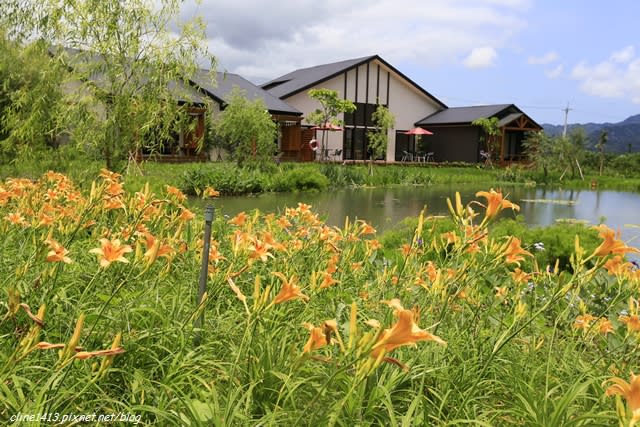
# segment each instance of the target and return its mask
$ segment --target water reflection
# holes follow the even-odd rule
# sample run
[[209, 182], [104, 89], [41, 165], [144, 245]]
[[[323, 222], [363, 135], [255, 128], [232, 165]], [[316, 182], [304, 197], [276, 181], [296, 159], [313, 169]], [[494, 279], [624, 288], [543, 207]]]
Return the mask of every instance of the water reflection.
[[[416, 216], [426, 204], [429, 215], [448, 214], [446, 199], [454, 197], [456, 191], [460, 191], [464, 202], [475, 199], [475, 193], [480, 189], [476, 186], [464, 186], [459, 185], [409, 186], [386, 188], [366, 188], [337, 190], [326, 193], [283, 193], [267, 194], [251, 197], [225, 197], [217, 200], [216, 205], [224, 214], [232, 216], [241, 211], [256, 209], [266, 212], [281, 212], [286, 207], [295, 207], [299, 201], [312, 205], [330, 225], [343, 225], [345, 217], [364, 219], [371, 223], [380, 231], [390, 228], [408, 216]], [[509, 194], [509, 198], [521, 206], [521, 214], [528, 225], [548, 225], [559, 219], [570, 219], [585, 220], [592, 224], [603, 222], [615, 229], [621, 229], [625, 240], [635, 239], [640, 233], [640, 229], [624, 226], [630, 224], [638, 224], [640, 220], [640, 194], [635, 193], [611, 191], [573, 190], [555, 190], [517, 186], [519, 187], [503, 187], [503, 193]], [[561, 204], [556, 201], [575, 202], [574, 204]], [[632, 242], [637, 246], [640, 242]], [[525, 200], [538, 200], [533, 202]]]

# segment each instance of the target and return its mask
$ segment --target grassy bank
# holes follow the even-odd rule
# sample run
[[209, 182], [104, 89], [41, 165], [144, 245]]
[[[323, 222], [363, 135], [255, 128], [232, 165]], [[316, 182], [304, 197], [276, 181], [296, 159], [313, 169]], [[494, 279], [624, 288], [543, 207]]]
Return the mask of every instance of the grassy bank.
[[[49, 174], [36, 182], [14, 179], [3, 182], [0, 194], [0, 281], [3, 293], [0, 297], [0, 423], [9, 424], [17, 414], [128, 414], [143, 424], [170, 425], [568, 425], [581, 426], [627, 424], [632, 416], [616, 393], [635, 399], [619, 385], [640, 369], [637, 358], [640, 273], [618, 256], [630, 250], [604, 226], [595, 240], [574, 241], [568, 268], [543, 265], [531, 247], [505, 229], [498, 234], [494, 220], [510, 204], [492, 192], [480, 200], [486, 207], [453, 201], [451, 220], [442, 223], [420, 218], [402, 234], [380, 240], [365, 222], [347, 223], [343, 228], [327, 228], [305, 204], [279, 215], [240, 214], [230, 219], [218, 218], [213, 225], [213, 238], [206, 267], [209, 283], [201, 305], [195, 302], [203, 245], [203, 223], [182, 205], [186, 198], [177, 190], [133, 193], [122, 187], [119, 176], [106, 174], [83, 190], [60, 174]], [[203, 324], [194, 323], [203, 314]]]
[[[480, 187], [497, 187], [516, 184], [582, 189], [587, 188], [608, 189], [626, 191], [640, 191], [640, 175], [633, 169], [626, 171], [617, 168], [602, 176], [592, 167], [584, 167], [585, 179], [565, 176], [553, 171], [547, 176], [525, 167], [518, 166], [488, 169], [478, 165], [406, 165], [400, 164], [374, 165], [372, 175], [367, 165], [356, 165], [296, 163], [269, 164], [257, 169], [244, 169], [225, 162], [185, 164], [167, 164], [148, 162], [138, 165], [119, 164], [117, 171], [123, 174], [125, 187], [130, 190], [139, 190], [147, 181], [155, 193], [160, 192], [168, 185], [179, 187], [187, 194], [198, 195], [207, 187], [214, 188], [223, 195], [235, 195], [268, 192], [307, 191], [325, 191], [329, 189], [353, 186], [429, 185], [438, 184], [476, 184]], [[103, 166], [101, 161], [88, 160], [79, 156], [52, 156], [44, 158], [32, 159], [0, 166], [0, 178], [21, 177], [36, 179], [49, 169], [65, 173], [81, 186], [86, 186]], [[630, 166], [632, 162], [619, 162], [622, 167]]]

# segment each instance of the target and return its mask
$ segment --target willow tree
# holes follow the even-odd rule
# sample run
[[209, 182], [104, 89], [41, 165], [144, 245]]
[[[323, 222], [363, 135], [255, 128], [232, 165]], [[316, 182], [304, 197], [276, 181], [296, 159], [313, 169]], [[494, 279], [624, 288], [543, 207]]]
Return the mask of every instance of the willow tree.
[[39, 41], [22, 44], [8, 38], [5, 33], [0, 29], [0, 107], [0, 154], [7, 159], [14, 159], [46, 147], [56, 147], [59, 141], [56, 137], [60, 131], [56, 108], [62, 95], [59, 83], [64, 70], [55, 64], [51, 64], [45, 46]]
[[[114, 162], [145, 146], [153, 149], [186, 124], [187, 116], [184, 106], [201, 99], [188, 86], [188, 78], [196, 72], [199, 60], [209, 58], [213, 69], [214, 61], [207, 51], [203, 25], [200, 19], [182, 23], [177, 21], [181, 0], [5, 0], [0, 7], [0, 25], [19, 42], [37, 38], [50, 47], [51, 63], [63, 65], [68, 71], [61, 85], [64, 94], [57, 109], [66, 131], [79, 147], [93, 146], [101, 153], [109, 168]], [[42, 113], [33, 108], [33, 115]]]
[[228, 149], [238, 166], [244, 166], [249, 165], [260, 166], [272, 160], [277, 150], [276, 140], [278, 135], [277, 125], [273, 120], [262, 99], [248, 100], [246, 93], [235, 86], [227, 98], [225, 107], [216, 120], [214, 126], [216, 136], [222, 140], [224, 147]]

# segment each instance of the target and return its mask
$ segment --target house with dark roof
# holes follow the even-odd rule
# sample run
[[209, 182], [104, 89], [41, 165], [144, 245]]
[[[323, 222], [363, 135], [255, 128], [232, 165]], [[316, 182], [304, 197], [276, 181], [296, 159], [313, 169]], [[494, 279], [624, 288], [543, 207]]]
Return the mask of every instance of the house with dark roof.
[[[450, 108], [401, 72], [377, 55], [373, 55], [296, 70], [262, 84], [263, 89], [301, 111], [306, 116], [318, 107], [317, 103], [307, 95], [308, 90], [323, 88], [335, 90], [345, 99], [349, 99], [356, 104], [356, 112], [339, 117], [344, 123], [344, 131], [329, 133], [328, 151], [341, 152], [340, 160], [368, 160], [367, 131], [373, 127], [372, 116], [378, 103], [385, 105], [396, 118], [396, 128], [391, 131], [385, 160], [392, 162], [415, 158], [419, 154], [431, 153], [429, 158], [438, 161], [454, 161], [481, 162], [480, 152], [484, 150], [482, 130], [471, 123], [478, 118], [498, 117], [501, 131], [502, 150], [500, 154], [502, 160], [520, 160], [523, 155], [522, 142], [526, 132], [542, 130], [537, 123], [513, 104], [506, 104]], [[309, 130], [310, 124], [303, 121], [302, 141], [300, 147], [303, 153], [309, 150], [307, 142], [316, 136]], [[404, 133], [414, 127], [422, 127], [433, 132], [435, 135], [423, 136], [419, 147], [415, 136]], [[313, 159], [312, 155], [304, 154], [297, 159]]]
[[[340, 132], [330, 132], [327, 147], [330, 153], [341, 153], [336, 158], [343, 160], [364, 160], [369, 159], [367, 133], [373, 126], [372, 115], [378, 104], [385, 105], [396, 118], [396, 129], [390, 132], [388, 149], [385, 159], [389, 161], [400, 160], [396, 148], [396, 136], [414, 127], [415, 121], [447, 108], [445, 104], [377, 55], [369, 56], [296, 70], [267, 82], [262, 85], [263, 89], [301, 111], [306, 116], [318, 108], [318, 103], [306, 94], [311, 89], [323, 88], [335, 90], [344, 98], [353, 101], [357, 108], [355, 112], [338, 117], [344, 124], [344, 130]], [[298, 158], [313, 159], [309, 152], [308, 143], [314, 136], [310, 123], [302, 121], [304, 127], [300, 149], [302, 153]]]
[[[237, 74], [219, 72], [215, 73], [215, 84], [212, 80], [211, 72], [207, 70], [201, 70], [189, 80], [192, 84], [213, 101], [211, 114], [215, 115], [226, 107], [228, 98], [234, 87], [239, 88], [249, 100], [261, 99], [279, 128], [278, 147], [286, 159], [287, 153], [291, 154], [291, 147], [300, 145], [302, 112], [260, 87], [255, 85]], [[217, 158], [221, 153], [214, 150], [212, 157]], [[291, 160], [298, 160], [294, 154], [287, 159]]]
[[523, 160], [524, 156], [523, 142], [527, 132], [533, 132], [542, 130], [541, 126], [513, 104], [498, 104], [492, 105], [447, 108], [425, 117], [416, 122], [416, 126], [431, 130], [433, 134], [424, 139], [428, 151], [433, 152], [436, 161], [449, 161], [478, 162], [482, 160], [480, 153], [486, 149], [484, 143], [485, 139], [481, 128], [472, 124], [477, 119], [496, 117], [500, 131], [498, 146], [502, 147], [498, 154], [500, 162], [509, 162]]

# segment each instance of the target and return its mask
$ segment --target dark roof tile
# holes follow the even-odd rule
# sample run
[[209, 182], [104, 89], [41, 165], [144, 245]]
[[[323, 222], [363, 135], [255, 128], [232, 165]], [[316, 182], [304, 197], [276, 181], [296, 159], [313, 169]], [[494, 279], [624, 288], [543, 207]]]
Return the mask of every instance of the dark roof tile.
[[216, 72], [215, 85], [211, 80], [210, 71], [206, 70], [201, 70], [198, 74], [191, 79], [192, 83], [204, 90], [218, 102], [224, 104], [228, 96], [232, 91], [233, 87], [237, 87], [245, 92], [248, 99], [253, 100], [260, 98], [264, 101], [267, 108], [272, 114], [280, 113], [280, 114], [303, 115], [300, 111], [260, 87], [255, 85], [237, 74]]
[[296, 94], [312, 87], [360, 65], [371, 61], [375, 59], [379, 61], [441, 107], [446, 109], [446, 105], [436, 98], [384, 60], [377, 55], [373, 55], [363, 57], [335, 62], [296, 70], [267, 82], [260, 86], [272, 94], [282, 99]]

